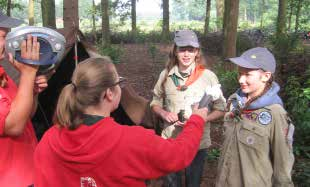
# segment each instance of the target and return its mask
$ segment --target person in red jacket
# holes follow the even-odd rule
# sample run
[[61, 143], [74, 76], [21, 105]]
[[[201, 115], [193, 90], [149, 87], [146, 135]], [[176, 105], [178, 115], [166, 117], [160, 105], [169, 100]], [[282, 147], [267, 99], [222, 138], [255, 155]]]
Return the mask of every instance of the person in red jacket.
[[207, 117], [207, 108], [198, 109], [198, 106], [193, 106], [193, 114], [185, 125], [181, 134], [175, 139], [164, 139], [156, 135], [153, 130], [149, 130], [138, 126], [127, 126], [116, 123], [109, 115], [118, 107], [121, 96], [121, 87], [124, 83], [124, 79], [119, 77], [114, 65], [108, 58], [90, 58], [78, 64], [74, 72], [70, 83], [64, 87], [59, 97], [54, 118], [55, 125], [46, 132], [35, 150], [35, 187], [76, 186], [86, 187], [117, 186], [131, 186], [136, 187], [145, 186], [145, 180], [159, 177], [183, 169], [191, 163], [199, 147], [199, 143], [202, 136], [204, 123]]
[[[30, 118], [36, 109], [36, 97], [38, 93], [44, 90], [47, 86], [47, 80], [45, 75], [35, 76], [39, 66], [28, 65], [20, 63], [13, 59], [12, 54], [9, 54], [9, 61], [20, 73], [19, 86], [17, 87], [13, 81], [7, 74], [3, 67], [0, 64], [0, 148], [0, 186], [21, 187], [26, 187], [33, 184], [33, 175], [34, 171], [33, 156], [37, 140], [31, 123]], [[1, 62], [6, 56], [5, 49], [5, 38], [10, 28], [17, 26], [23, 22], [20, 20], [6, 16], [0, 10], [0, 58]], [[38, 60], [39, 58], [39, 52], [40, 46], [37, 38], [29, 35], [27, 41], [23, 41], [21, 47], [21, 55], [23, 59]]]

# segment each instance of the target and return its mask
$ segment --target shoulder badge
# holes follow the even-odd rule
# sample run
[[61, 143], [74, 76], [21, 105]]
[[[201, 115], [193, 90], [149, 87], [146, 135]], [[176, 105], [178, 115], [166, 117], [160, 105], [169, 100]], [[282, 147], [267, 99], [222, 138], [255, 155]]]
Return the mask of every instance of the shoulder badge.
[[263, 125], [267, 125], [271, 122], [272, 118], [272, 117], [271, 113], [267, 111], [264, 111], [258, 114], [258, 119], [259, 123]]

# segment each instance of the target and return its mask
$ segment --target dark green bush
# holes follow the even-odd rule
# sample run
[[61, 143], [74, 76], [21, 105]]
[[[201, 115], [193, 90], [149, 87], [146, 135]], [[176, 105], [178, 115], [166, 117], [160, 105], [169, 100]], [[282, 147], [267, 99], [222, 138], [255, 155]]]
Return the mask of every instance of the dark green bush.
[[237, 90], [238, 87], [239, 89], [238, 76], [238, 70], [228, 71], [224, 68], [224, 63], [230, 63], [228, 62], [219, 62], [215, 65], [214, 70], [215, 74], [217, 75], [220, 83], [222, 87], [221, 86], [225, 98], [227, 98]]
[[120, 59], [122, 54], [123, 54], [123, 49], [120, 47], [115, 46], [111, 45], [110, 47], [106, 47], [104, 48], [100, 46], [97, 48], [99, 48], [98, 51], [99, 51], [101, 55], [108, 56], [110, 57], [114, 64], [115, 63], [120, 63]]

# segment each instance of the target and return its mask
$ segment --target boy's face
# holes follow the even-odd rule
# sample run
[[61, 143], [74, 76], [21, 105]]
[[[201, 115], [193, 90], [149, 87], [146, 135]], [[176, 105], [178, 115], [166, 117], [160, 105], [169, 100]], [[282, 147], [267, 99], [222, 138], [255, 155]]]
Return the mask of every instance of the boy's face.
[[4, 28], [0, 27], [0, 59], [1, 61], [4, 57], [5, 45], [5, 40], [6, 34], [7, 34], [9, 30], [8, 28]]

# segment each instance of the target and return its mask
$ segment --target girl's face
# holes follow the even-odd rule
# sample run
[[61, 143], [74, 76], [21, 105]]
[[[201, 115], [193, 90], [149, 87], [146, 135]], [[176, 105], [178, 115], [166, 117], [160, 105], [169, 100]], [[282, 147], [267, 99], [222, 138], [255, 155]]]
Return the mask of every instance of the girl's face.
[[198, 49], [190, 46], [185, 46], [187, 47], [177, 47], [176, 53], [178, 61], [178, 65], [181, 71], [184, 70], [186, 70], [191, 64], [195, 62], [195, 59], [198, 53]]
[[241, 90], [242, 90], [242, 92], [248, 95], [248, 99], [250, 97], [254, 97], [258, 95], [263, 92], [264, 89], [266, 84], [270, 78], [271, 77], [271, 73], [269, 72], [265, 72], [259, 69], [251, 69], [240, 67], [238, 67], [239, 74], [238, 78]]

